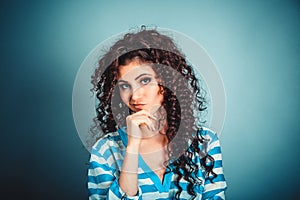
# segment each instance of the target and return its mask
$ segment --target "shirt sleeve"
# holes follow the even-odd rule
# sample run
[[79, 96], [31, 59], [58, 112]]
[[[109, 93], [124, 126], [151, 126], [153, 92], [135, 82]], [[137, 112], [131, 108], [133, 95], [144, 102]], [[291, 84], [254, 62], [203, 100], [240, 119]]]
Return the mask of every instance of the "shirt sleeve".
[[208, 155], [212, 156], [214, 158], [214, 162], [213, 171], [217, 176], [211, 182], [209, 178], [213, 178], [213, 174], [210, 174], [208, 178], [205, 179], [204, 187], [204, 191], [202, 199], [207, 200], [221, 200], [225, 199], [225, 190], [227, 189], [227, 185], [225, 179], [223, 171], [222, 159], [220, 143], [216, 134], [215, 134], [211, 132], [207, 133], [209, 134], [211, 138], [208, 145], [207, 151]]
[[133, 196], [129, 196], [124, 193], [121, 189], [118, 182], [119, 174], [117, 170], [112, 168], [108, 165], [106, 160], [98, 153], [96, 154], [92, 152], [88, 172], [88, 184], [89, 200], [118, 200], [122, 199], [129, 200], [137, 200], [141, 199], [141, 191], [140, 187], [137, 195]]

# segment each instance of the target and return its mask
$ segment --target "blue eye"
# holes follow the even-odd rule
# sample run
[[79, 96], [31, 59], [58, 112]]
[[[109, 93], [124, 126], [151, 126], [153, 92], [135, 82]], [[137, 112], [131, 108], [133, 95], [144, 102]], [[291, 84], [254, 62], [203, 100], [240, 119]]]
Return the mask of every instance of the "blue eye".
[[151, 82], [151, 78], [143, 78], [143, 80], [142, 78], [140, 82], [143, 84], [146, 85], [150, 82]]
[[122, 84], [119, 84], [119, 88], [123, 90], [127, 89], [128, 87], [129, 89], [129, 84], [124, 84], [126, 83]]

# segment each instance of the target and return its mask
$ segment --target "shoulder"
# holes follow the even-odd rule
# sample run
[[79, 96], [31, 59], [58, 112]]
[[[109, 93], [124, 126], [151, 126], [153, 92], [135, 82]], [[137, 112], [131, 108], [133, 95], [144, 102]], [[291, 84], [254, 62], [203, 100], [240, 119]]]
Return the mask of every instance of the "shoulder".
[[102, 155], [109, 149], [115, 149], [113, 148], [121, 149], [125, 148], [123, 144], [120, 136], [118, 131], [114, 132], [111, 132], [106, 134], [99, 139], [98, 140], [94, 145], [93, 145], [91, 154], [102, 154]]
[[218, 136], [216, 132], [206, 127], [202, 127], [198, 132], [198, 134], [199, 134], [205, 139], [212, 141], [218, 139]]
[[206, 127], [201, 127], [203, 128], [198, 131], [198, 136], [202, 138], [203, 140], [204, 141], [199, 143], [199, 148], [204, 152], [208, 152], [212, 150], [212, 149], [219, 148], [220, 146], [219, 138], [218, 137], [217, 133], [210, 129]]
[[122, 141], [118, 130], [117, 132], [112, 132], [107, 134], [103, 136], [94, 144], [92, 149], [91, 152], [90, 163], [94, 166], [100, 166], [98, 165], [109, 167], [104, 169], [114, 169], [112, 170], [120, 169], [122, 164], [122, 161], [124, 157], [126, 148], [125, 147]]
[[206, 127], [202, 127], [198, 132], [198, 136], [199, 135], [205, 140], [209, 143], [212, 143], [218, 140], [219, 140], [218, 137], [217, 133], [210, 129]]

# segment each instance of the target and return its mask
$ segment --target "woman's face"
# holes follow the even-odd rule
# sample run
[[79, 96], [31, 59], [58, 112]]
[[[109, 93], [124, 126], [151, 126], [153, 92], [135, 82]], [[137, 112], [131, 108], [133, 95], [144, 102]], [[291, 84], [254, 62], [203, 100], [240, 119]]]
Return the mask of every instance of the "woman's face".
[[156, 78], [156, 74], [152, 68], [149, 64], [141, 63], [138, 61], [133, 61], [128, 64], [119, 66], [119, 72], [118, 85], [122, 101], [133, 111], [136, 112], [141, 110], [145, 110], [153, 114], [161, 105], [163, 100], [163, 96], [160, 92], [160, 87], [158, 86], [158, 82]]

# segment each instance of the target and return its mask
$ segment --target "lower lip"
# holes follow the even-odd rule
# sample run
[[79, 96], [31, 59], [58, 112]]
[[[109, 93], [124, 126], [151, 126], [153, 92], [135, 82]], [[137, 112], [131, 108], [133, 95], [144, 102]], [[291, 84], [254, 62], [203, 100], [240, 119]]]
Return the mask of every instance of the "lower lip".
[[137, 109], [142, 109], [145, 105], [146, 104], [137, 104], [132, 106]]

